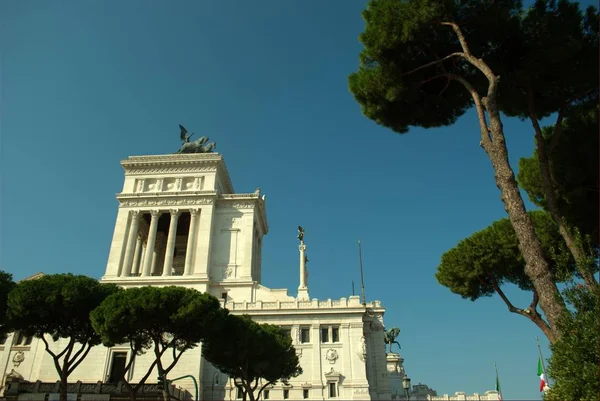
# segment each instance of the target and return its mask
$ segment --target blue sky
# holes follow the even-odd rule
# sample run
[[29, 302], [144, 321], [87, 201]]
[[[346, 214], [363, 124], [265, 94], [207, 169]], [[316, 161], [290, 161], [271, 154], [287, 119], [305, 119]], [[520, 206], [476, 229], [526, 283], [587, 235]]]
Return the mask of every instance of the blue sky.
[[[535, 336], [539, 336], [548, 357], [547, 342], [535, 325], [509, 312], [498, 297], [469, 302], [439, 285], [434, 276], [442, 254], [462, 239], [505, 215], [489, 160], [480, 147], [476, 118], [471, 111], [451, 127], [425, 130], [416, 128], [401, 137], [363, 117], [347, 86], [347, 76], [357, 69], [365, 1], [348, 0], [222, 1], [5, 1], [0, 4], [0, 148], [1, 208], [0, 267], [20, 279], [37, 272], [71, 272], [100, 278], [104, 272], [118, 204], [113, 196], [122, 189], [123, 173], [118, 161], [130, 155], [173, 153], [179, 148], [178, 124], [218, 142], [217, 150], [224, 155], [236, 191], [251, 192], [258, 186], [266, 195], [270, 231], [263, 244], [263, 284], [295, 293], [298, 283], [296, 226], [306, 227], [310, 295], [320, 299], [350, 296], [353, 279], [359, 290], [357, 239], [362, 241], [367, 299], [380, 299], [387, 308], [385, 325], [401, 327], [401, 352], [413, 384], [426, 383], [441, 394], [461, 391], [482, 393], [494, 387], [494, 362], [498, 365], [505, 399], [539, 399]], [[515, 119], [503, 120], [513, 167], [533, 150], [531, 126]], [[529, 295], [507, 290], [516, 306], [529, 305]]]

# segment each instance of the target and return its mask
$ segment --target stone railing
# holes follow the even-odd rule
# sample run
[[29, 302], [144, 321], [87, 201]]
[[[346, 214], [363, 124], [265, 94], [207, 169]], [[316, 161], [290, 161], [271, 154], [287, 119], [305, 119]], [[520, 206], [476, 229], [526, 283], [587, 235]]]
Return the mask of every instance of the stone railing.
[[[323, 301], [316, 299], [309, 301], [301, 301], [297, 300], [291, 301], [267, 301], [245, 302], [229, 302], [225, 303], [221, 299], [221, 305], [232, 311], [274, 310], [305, 309], [324, 309], [347, 308], [359, 308], [363, 307], [358, 296], [352, 296], [348, 298], [342, 298], [335, 300], [328, 299]], [[374, 301], [366, 304], [366, 308], [381, 308], [381, 301]]]
[[[121, 382], [114, 384], [103, 383], [99, 381], [96, 383], [85, 383], [79, 382], [67, 384], [68, 400], [93, 401], [102, 401], [104, 400], [129, 398], [129, 393], [127, 387]], [[4, 398], [8, 400], [15, 399], [22, 400], [49, 401], [58, 400], [60, 381], [53, 383], [44, 383], [40, 381], [33, 382], [14, 381], [7, 384], [4, 393]], [[149, 398], [153, 399], [162, 398], [162, 393], [157, 384], [143, 384], [136, 394], [136, 398], [140, 399]], [[191, 394], [185, 390], [169, 384], [169, 394], [174, 398], [178, 400], [187, 400], [191, 398]]]
[[499, 393], [493, 389], [482, 394], [475, 393], [471, 395], [467, 395], [466, 393], [462, 392], [456, 392], [455, 395], [451, 395], [445, 394], [441, 396], [435, 396], [427, 395], [426, 398], [414, 397], [414, 399], [411, 395], [411, 399], [417, 400], [440, 401], [495, 401], [499, 400]]

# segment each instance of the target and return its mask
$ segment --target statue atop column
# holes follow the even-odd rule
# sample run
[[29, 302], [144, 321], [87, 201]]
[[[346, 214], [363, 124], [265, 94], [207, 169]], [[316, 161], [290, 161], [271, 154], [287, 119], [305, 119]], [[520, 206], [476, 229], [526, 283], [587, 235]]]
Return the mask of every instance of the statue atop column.
[[384, 341], [386, 345], [389, 345], [389, 352], [392, 353], [392, 346], [393, 344], [397, 344], [399, 348], [401, 348], [400, 344], [396, 341], [396, 339], [399, 335], [400, 331], [400, 328], [396, 327], [394, 327], [384, 333]]
[[298, 226], [298, 233], [297, 237], [300, 242], [299, 248], [300, 254], [300, 272], [298, 292], [298, 300], [309, 300], [308, 289], [307, 283], [308, 273], [306, 265], [308, 263], [308, 259], [306, 253], [306, 246], [304, 242], [304, 237], [305, 231], [302, 226]]
[[304, 235], [305, 231], [302, 226], [298, 226], [298, 234], [297, 238], [299, 239], [301, 243], [303, 243]]
[[208, 153], [212, 152], [216, 146], [215, 142], [206, 144], [210, 138], [203, 136], [194, 141], [190, 141], [190, 138], [195, 134], [193, 133], [188, 135], [188, 131], [180, 123], [180, 137], [182, 144], [180, 148], [176, 153]]

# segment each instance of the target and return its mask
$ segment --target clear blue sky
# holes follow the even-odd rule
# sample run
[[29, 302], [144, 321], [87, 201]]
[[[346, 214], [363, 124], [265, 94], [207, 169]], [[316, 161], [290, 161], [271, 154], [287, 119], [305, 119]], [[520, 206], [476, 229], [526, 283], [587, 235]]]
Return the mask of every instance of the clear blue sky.
[[[401, 137], [363, 117], [347, 86], [347, 76], [357, 69], [365, 1], [268, 0], [254, 1], [4, 1], [0, 5], [1, 178], [2, 182], [0, 267], [20, 279], [37, 272], [71, 272], [99, 278], [103, 275], [117, 209], [114, 195], [122, 189], [123, 173], [118, 161], [131, 155], [172, 153], [179, 148], [178, 124], [218, 142], [217, 150], [224, 155], [237, 192], [252, 192], [258, 185], [266, 195], [270, 231], [263, 245], [263, 285], [289, 289], [294, 296], [298, 283], [296, 225], [306, 226], [310, 295], [320, 299], [349, 296], [353, 279], [359, 289], [357, 238], [362, 240], [367, 298], [381, 300], [386, 307], [385, 325], [398, 327], [406, 369], [414, 384], [426, 383], [441, 394], [461, 391], [482, 393], [494, 387], [494, 362], [498, 365], [505, 399], [541, 399], [538, 391], [536, 335], [541, 337], [545, 354], [549, 355], [542, 333], [525, 318], [510, 313], [497, 296], [470, 303], [439, 285], [434, 277], [441, 255], [465, 237], [505, 215], [489, 161], [480, 146], [474, 113], [468, 113], [452, 127], [426, 130], [416, 129]], [[532, 151], [533, 137], [529, 125], [514, 119], [503, 120], [513, 166]], [[508, 290], [515, 305], [529, 304], [529, 296]]]

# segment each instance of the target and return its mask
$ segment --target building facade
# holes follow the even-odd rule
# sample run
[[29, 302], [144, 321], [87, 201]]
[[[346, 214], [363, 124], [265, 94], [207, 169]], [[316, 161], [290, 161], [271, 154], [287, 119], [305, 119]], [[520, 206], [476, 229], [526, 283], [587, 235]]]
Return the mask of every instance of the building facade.
[[[213, 294], [234, 314], [248, 314], [258, 322], [278, 325], [290, 333], [304, 373], [286, 384], [278, 383], [265, 390], [264, 399], [309, 399], [380, 400], [396, 398], [405, 372], [398, 354], [386, 355], [383, 317], [386, 309], [377, 301], [366, 302], [357, 296], [335, 299], [318, 300], [309, 296], [306, 250], [302, 228], [299, 232], [298, 290], [293, 296], [285, 289], [272, 289], [261, 285], [262, 240], [268, 232], [265, 197], [258, 188], [254, 193], [235, 193], [223, 157], [216, 153], [133, 156], [121, 162], [125, 175], [123, 189], [116, 197], [119, 204], [106, 270], [100, 282], [117, 284], [122, 287], [178, 285]], [[57, 387], [50, 384], [59, 380], [52, 359], [45, 351], [44, 342], [13, 333], [0, 344], [0, 369], [2, 383], [14, 377], [31, 383], [39, 381], [37, 394], [22, 394], [19, 399], [40, 401], [57, 397]], [[131, 355], [128, 344], [108, 348], [102, 346], [94, 347], [69, 378], [69, 382], [92, 389], [102, 385], [116, 386]], [[231, 380], [203, 359], [200, 346], [184, 353], [168, 378], [192, 375], [198, 382], [199, 398], [203, 400], [238, 399], [240, 395]], [[139, 356], [128, 373], [128, 381], [136, 383], [145, 375], [154, 358], [151, 354]], [[186, 378], [177, 382], [184, 394], [193, 395], [196, 389], [193, 380]], [[109, 400], [110, 395], [87, 396], [88, 401]], [[466, 399], [495, 400], [493, 393]], [[51, 343], [54, 349], [63, 349], [67, 340]], [[428, 392], [425, 398], [434, 399]]]
[[[304, 236], [299, 236], [299, 287], [296, 296], [289, 295], [287, 289], [272, 289], [261, 285], [262, 240], [268, 231], [265, 196], [258, 190], [252, 193], [235, 193], [222, 156], [216, 153], [133, 156], [121, 162], [125, 172], [123, 189], [117, 196], [119, 204], [106, 270], [100, 282], [117, 284], [122, 287], [179, 285], [214, 294], [234, 314], [248, 314], [258, 322], [279, 325], [292, 336], [304, 373], [287, 384], [278, 383], [267, 390], [265, 396], [271, 399], [391, 399], [387, 375], [383, 317], [385, 310], [378, 301], [364, 303], [357, 295], [339, 299], [317, 300], [308, 294]], [[1, 358], [5, 374], [19, 375], [26, 381], [55, 382], [58, 378], [52, 360], [44, 350], [44, 344], [36, 339], [17, 339], [7, 338]], [[170, 378], [191, 374], [198, 379], [201, 399], [236, 399], [239, 395], [230, 380], [202, 358], [200, 346], [186, 352], [170, 374]], [[71, 382], [91, 383], [116, 381], [131, 355], [127, 345], [109, 348], [96, 346], [70, 377]], [[150, 354], [137, 358], [127, 378], [134, 383], [145, 374], [153, 358]], [[192, 380], [177, 382], [191, 394], [195, 391]], [[60, 340], [52, 346], [60, 350], [66, 341]]]

